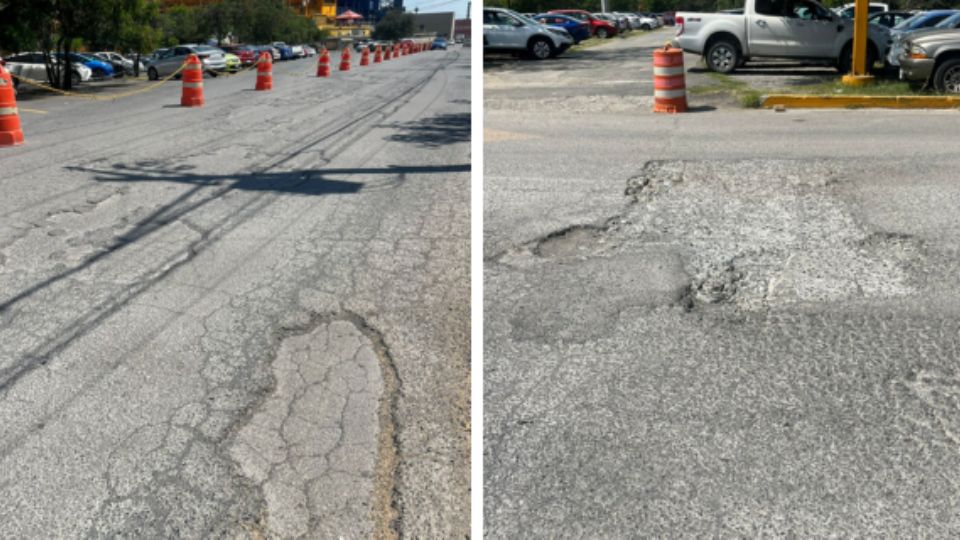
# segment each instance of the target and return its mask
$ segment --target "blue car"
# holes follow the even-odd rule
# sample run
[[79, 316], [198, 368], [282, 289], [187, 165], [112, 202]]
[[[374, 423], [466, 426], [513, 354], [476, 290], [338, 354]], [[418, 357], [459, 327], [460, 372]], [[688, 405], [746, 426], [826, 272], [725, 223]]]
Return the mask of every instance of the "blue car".
[[573, 38], [575, 43], [577, 43], [590, 37], [591, 31], [589, 23], [570, 16], [556, 13], [544, 13], [531, 17], [536, 21], [549, 26], [553, 26], [565, 29]]
[[297, 58], [294, 52], [292, 47], [282, 42], [274, 42], [272, 46], [280, 51], [280, 60], [289, 60]]
[[71, 62], [79, 63], [89, 68], [92, 72], [92, 78], [97, 79], [103, 79], [115, 76], [114, 67], [109, 63], [89, 55], [77, 53], [70, 53], [69, 56]]
[[432, 42], [431, 46], [431, 50], [447, 50], [448, 44], [447, 39], [439, 37]]

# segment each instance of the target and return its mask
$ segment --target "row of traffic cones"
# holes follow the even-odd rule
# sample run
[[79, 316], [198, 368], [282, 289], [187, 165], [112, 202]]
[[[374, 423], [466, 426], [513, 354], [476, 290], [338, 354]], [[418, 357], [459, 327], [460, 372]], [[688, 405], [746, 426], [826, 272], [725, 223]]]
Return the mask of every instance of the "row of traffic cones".
[[[24, 143], [24, 138], [19, 117], [12, 77], [3, 66], [0, 66], [0, 147], [18, 145]], [[203, 66], [197, 55], [190, 55], [186, 60], [182, 77], [183, 83], [181, 107], [202, 107], [205, 103], [203, 88]], [[424, 44], [404, 43], [382, 48], [378, 44], [373, 54], [373, 64], [426, 50]], [[272, 70], [272, 54], [263, 51], [257, 63], [257, 74], [256, 91], [267, 91], [273, 89]], [[324, 47], [319, 55], [317, 77], [329, 77], [331, 73], [329, 52]], [[346, 46], [341, 52], [340, 71], [349, 71], [351, 67], [351, 52]], [[371, 64], [371, 52], [368, 46], [362, 50], [359, 66], [367, 66]]]

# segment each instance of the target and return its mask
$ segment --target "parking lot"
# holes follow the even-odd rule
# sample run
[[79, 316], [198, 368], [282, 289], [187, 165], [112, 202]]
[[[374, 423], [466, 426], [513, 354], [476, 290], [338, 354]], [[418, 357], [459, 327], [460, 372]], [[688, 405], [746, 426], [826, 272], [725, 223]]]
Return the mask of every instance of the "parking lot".
[[[542, 62], [498, 58], [485, 67], [485, 524], [492, 537], [765, 536], [952, 536], [959, 526], [956, 501], [943, 495], [960, 483], [958, 388], [960, 226], [955, 209], [960, 195], [954, 176], [960, 161], [950, 145], [958, 118], [956, 111], [839, 110], [778, 112], [745, 108], [728, 92], [689, 93], [691, 113], [673, 115], [652, 113], [651, 52], [670, 37], [665, 31], [618, 40]], [[763, 89], [819, 83], [839, 76], [834, 69], [773, 63], [718, 79], [697, 69], [697, 59], [686, 56], [688, 89], [740, 80]]]

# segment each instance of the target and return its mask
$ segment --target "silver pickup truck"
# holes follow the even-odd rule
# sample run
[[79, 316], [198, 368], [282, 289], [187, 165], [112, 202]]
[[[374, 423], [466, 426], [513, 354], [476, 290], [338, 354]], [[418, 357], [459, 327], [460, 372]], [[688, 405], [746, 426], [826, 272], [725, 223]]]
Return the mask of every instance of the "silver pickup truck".
[[[746, 0], [743, 13], [716, 13], [676, 12], [677, 32], [672, 44], [689, 52], [703, 55], [709, 70], [729, 74], [749, 60], [759, 58], [777, 58], [824, 61], [836, 66], [843, 74], [851, 70], [853, 21], [843, 19], [817, 2], [810, 0]], [[883, 58], [888, 42], [888, 29], [878, 25], [869, 25], [868, 38], [867, 65], [872, 66], [876, 59]]]

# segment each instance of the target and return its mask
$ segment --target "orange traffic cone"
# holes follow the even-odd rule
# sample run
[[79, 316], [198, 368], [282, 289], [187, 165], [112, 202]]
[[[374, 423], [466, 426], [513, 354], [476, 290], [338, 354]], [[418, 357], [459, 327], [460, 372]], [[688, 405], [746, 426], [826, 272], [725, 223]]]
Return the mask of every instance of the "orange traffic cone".
[[185, 66], [182, 77], [183, 85], [181, 103], [181, 107], [202, 107], [205, 103], [203, 88], [203, 70], [201, 62], [196, 54], [190, 54], [185, 62]]
[[0, 147], [21, 145], [25, 141], [21, 127], [12, 78], [10, 74], [0, 64]]
[[394, 45], [394, 57], [397, 58], [401, 56], [401, 46], [399, 43]]
[[262, 52], [257, 64], [257, 80], [255, 90], [260, 91], [265, 91], [272, 90], [273, 86], [272, 75], [272, 55], [267, 51]]
[[324, 47], [321, 51], [319, 57], [318, 64], [317, 77], [329, 77], [331, 73], [330, 60], [328, 50]]
[[384, 56], [384, 60], [390, 60], [392, 55], [391, 54], [392, 47], [388, 45], [385, 47]]
[[382, 63], [383, 59], [381, 46], [378, 43], [375, 50], [373, 62], [376, 63]]
[[369, 48], [367, 45], [362, 51], [361, 59], [359, 65], [362, 66], [369, 66], [370, 64], [369, 52]]
[[350, 54], [349, 47], [345, 46], [342, 51], [341, 56], [341, 62], [339, 68], [340, 71], [349, 71], [351, 66], [350, 65]]
[[409, 43], [402, 43], [400, 49], [401, 56], [407, 56], [409, 53]]

